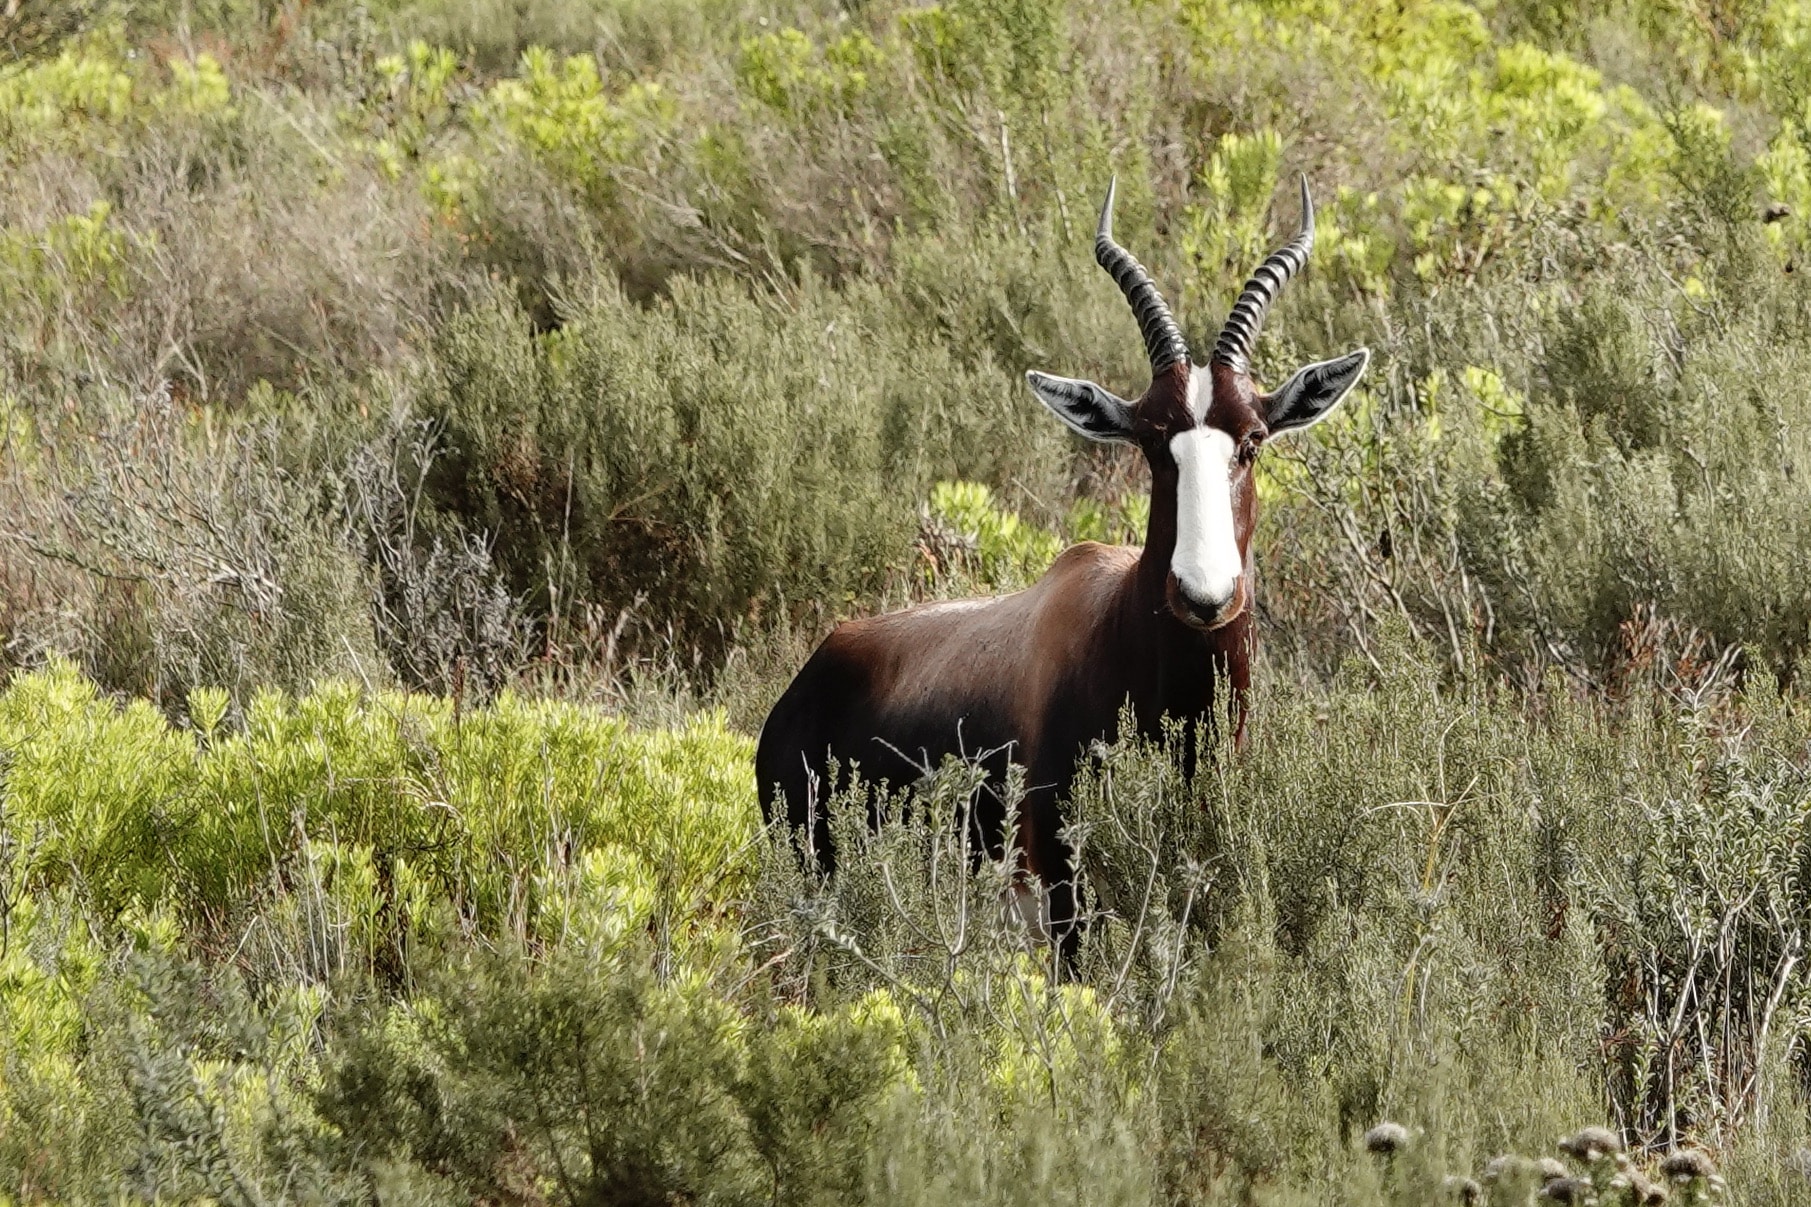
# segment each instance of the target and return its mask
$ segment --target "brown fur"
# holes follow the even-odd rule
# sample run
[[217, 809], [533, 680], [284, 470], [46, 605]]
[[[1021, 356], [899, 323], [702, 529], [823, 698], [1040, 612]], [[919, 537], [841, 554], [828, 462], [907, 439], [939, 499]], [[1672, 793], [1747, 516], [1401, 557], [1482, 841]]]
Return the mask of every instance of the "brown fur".
[[[1153, 472], [1149, 531], [1144, 548], [1083, 543], [1066, 550], [1032, 588], [995, 599], [932, 604], [845, 623], [825, 639], [776, 705], [762, 731], [756, 763], [763, 807], [770, 819], [783, 799], [787, 820], [827, 871], [835, 861], [823, 805], [832, 767], [858, 766], [865, 780], [908, 785], [949, 755], [981, 758], [996, 786], [1011, 761], [1027, 769], [1018, 840], [1028, 870], [1050, 887], [1052, 924], [1063, 928], [1075, 915], [1059, 804], [1068, 796], [1078, 759], [1095, 740], [1118, 738], [1120, 710], [1129, 704], [1140, 734], [1159, 736], [1165, 716], [1192, 723], [1212, 719], [1218, 705], [1239, 725], [1240, 702], [1248, 686], [1252, 632], [1246, 579], [1226, 613], [1203, 625], [1178, 598], [1170, 568], [1176, 535], [1177, 473], [1167, 441], [1196, 424], [1185, 403], [1189, 368], [1181, 364], [1159, 378], [1134, 409], [1134, 435]], [[1262, 440], [1263, 426], [1248, 381], [1216, 371], [1207, 421], [1238, 440]], [[1248, 464], [1234, 469], [1234, 515], [1240, 554], [1247, 554], [1256, 501]], [[974, 809], [975, 838], [997, 857], [1002, 849], [1004, 806], [990, 791]]]

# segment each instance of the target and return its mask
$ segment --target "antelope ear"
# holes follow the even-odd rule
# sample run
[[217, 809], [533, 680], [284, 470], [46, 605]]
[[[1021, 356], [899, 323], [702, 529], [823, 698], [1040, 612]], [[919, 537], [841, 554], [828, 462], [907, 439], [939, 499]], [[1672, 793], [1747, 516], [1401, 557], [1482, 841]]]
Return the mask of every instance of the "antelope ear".
[[1093, 440], [1108, 442], [1131, 442], [1132, 422], [1131, 405], [1092, 382], [1063, 378], [1032, 371], [1027, 373], [1028, 383], [1041, 402], [1074, 431]]
[[1293, 375], [1283, 386], [1262, 400], [1267, 412], [1266, 422], [1272, 434], [1308, 427], [1323, 418], [1344, 396], [1363, 374], [1370, 356], [1368, 349], [1363, 348], [1344, 356], [1306, 366]]

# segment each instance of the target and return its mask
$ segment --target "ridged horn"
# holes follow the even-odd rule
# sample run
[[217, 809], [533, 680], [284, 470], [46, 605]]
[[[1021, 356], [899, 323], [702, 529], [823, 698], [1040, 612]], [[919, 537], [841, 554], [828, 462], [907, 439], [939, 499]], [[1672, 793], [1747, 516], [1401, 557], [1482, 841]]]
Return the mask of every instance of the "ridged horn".
[[1241, 372], [1248, 372], [1251, 353], [1269, 307], [1286, 282], [1305, 265], [1314, 242], [1314, 215], [1307, 179], [1304, 173], [1300, 179], [1301, 201], [1301, 224], [1297, 236], [1265, 260], [1246, 283], [1216, 342], [1210, 363], [1227, 365]]
[[1112, 277], [1130, 304], [1145, 344], [1154, 377], [1179, 362], [1187, 363], [1189, 354], [1183, 335], [1146, 269], [1112, 238], [1112, 221], [1116, 190], [1116, 176], [1111, 179], [1100, 214], [1095, 243], [1096, 260]]

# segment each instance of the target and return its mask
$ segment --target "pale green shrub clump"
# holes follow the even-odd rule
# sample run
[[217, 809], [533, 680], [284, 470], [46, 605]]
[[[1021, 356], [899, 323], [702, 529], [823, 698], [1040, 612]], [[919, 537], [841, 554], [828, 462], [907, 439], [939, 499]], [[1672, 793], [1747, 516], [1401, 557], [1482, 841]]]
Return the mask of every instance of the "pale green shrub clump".
[[675, 943], [694, 937], [681, 922], [734, 895], [751, 874], [756, 819], [746, 781], [750, 744], [706, 714], [673, 731], [635, 732], [627, 724], [564, 705], [503, 698], [493, 708], [463, 715], [447, 700], [397, 695], [372, 697], [343, 684], [294, 700], [264, 692], [231, 724], [224, 694], [201, 689], [191, 698], [189, 727], [179, 729], [143, 702], [119, 711], [67, 666], [19, 679], [0, 699], [0, 745], [8, 754], [6, 818], [20, 837], [10, 870], [34, 891], [69, 892], [97, 921], [170, 916], [189, 936], [234, 934], [278, 900], [291, 899], [298, 882], [313, 885], [325, 915], [282, 920], [332, 945], [317, 976], [405, 955], [415, 945], [474, 931], [548, 940], [598, 924], [586, 913], [608, 894], [619, 925], [672, 928]]

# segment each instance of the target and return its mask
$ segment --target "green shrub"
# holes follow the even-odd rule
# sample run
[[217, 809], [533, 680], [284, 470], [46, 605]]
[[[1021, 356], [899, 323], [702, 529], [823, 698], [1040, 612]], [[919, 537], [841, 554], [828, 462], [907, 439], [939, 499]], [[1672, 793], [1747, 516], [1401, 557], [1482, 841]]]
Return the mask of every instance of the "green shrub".
[[[0, 454], [0, 463], [30, 471], [1, 485], [13, 516], [4, 537], [23, 579], [12, 638], [28, 656], [66, 651], [111, 685], [176, 706], [193, 686], [221, 686], [247, 698], [262, 685], [299, 691], [319, 675], [383, 674], [373, 644], [365, 571], [335, 532], [331, 516], [309, 490], [272, 463], [270, 431], [212, 430], [190, 421], [167, 390], [134, 400], [131, 411], [105, 394], [96, 410], [114, 411], [79, 440], [68, 440], [73, 425], [52, 415], [25, 428]], [[64, 572], [33, 590], [46, 568]]]
[[899, 581], [909, 567], [914, 500], [938, 478], [967, 474], [997, 478], [1022, 465], [1049, 477], [1060, 462], [1060, 436], [1019, 391], [986, 370], [964, 369], [937, 343], [901, 338], [884, 308], [880, 333], [834, 321], [832, 298], [809, 291], [778, 315], [737, 288], [703, 284], [676, 288], [673, 304], [648, 311], [607, 293], [589, 304], [555, 334], [537, 339], [507, 301], [452, 326], [440, 348], [438, 377], [424, 402], [443, 419], [448, 453], [431, 484], [433, 501], [474, 529], [496, 533], [499, 559], [513, 585], [550, 607], [549, 589], [644, 620], [652, 603], [670, 639], [720, 652], [744, 621], [834, 613]]
[[[225, 697], [202, 691], [191, 699], [192, 732], [184, 732], [143, 703], [120, 711], [67, 667], [17, 679], [0, 699], [0, 747], [8, 757], [7, 822], [28, 839], [14, 872], [34, 891], [71, 890], [97, 920], [148, 917], [168, 908], [185, 928], [225, 933], [255, 914], [310, 944], [316, 974], [403, 960], [414, 945], [468, 929], [550, 938], [596, 931], [601, 907], [614, 926], [649, 926], [677, 948], [709, 952], [716, 935], [706, 922], [746, 880], [756, 817], [748, 777], [749, 744], [706, 716], [677, 731], [646, 733], [569, 707], [504, 698], [492, 709], [460, 713], [447, 702], [328, 686], [297, 700], [266, 692], [249, 702], [238, 734], [221, 725]], [[269, 937], [269, 958], [282, 958], [288, 937]]]
[[509, 960], [487, 960], [425, 995], [420, 1006], [373, 1016], [352, 1034], [328, 1075], [321, 1100], [324, 1117], [357, 1142], [358, 1164], [389, 1181], [484, 1197], [542, 1183], [557, 1201], [663, 1203], [677, 1196], [725, 1201], [838, 1202], [859, 1191], [877, 1131], [877, 1108], [901, 1082], [900, 1034], [885, 1016], [855, 1010], [817, 1017], [791, 1008], [759, 1021], [741, 1015], [714, 985], [654, 983], [639, 962], [615, 956], [558, 959], [542, 969], [516, 951]]

